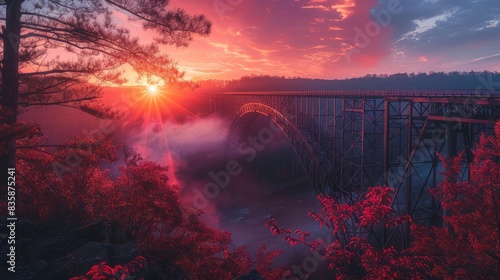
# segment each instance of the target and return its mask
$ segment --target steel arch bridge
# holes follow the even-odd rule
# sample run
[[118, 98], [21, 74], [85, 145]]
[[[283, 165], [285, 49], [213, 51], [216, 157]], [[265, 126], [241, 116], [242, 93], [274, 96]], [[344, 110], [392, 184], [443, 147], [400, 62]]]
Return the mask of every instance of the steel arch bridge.
[[472, 148], [482, 133], [492, 133], [495, 122], [500, 119], [500, 91], [472, 90], [401, 91], [397, 90], [333, 91], [278, 91], [256, 92], [228, 92], [211, 95], [211, 110], [222, 116], [233, 119], [227, 141], [228, 152], [233, 151], [241, 142], [257, 115], [265, 115], [275, 122], [289, 139], [312, 185], [318, 193], [326, 193], [348, 202], [360, 195], [370, 186], [386, 185], [396, 189], [395, 209], [425, 223], [437, 223], [442, 215], [439, 203], [435, 201], [429, 191], [442, 181], [443, 166], [439, 154], [449, 158], [463, 152], [464, 180], [468, 175], [468, 164], [472, 159]]

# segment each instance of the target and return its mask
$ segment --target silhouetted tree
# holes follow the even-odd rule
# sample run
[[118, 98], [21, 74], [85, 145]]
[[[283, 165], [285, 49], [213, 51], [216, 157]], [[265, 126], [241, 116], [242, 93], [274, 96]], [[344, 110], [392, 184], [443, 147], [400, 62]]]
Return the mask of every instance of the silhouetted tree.
[[[169, 0], [144, 1], [140, 0], [97, 0], [89, 1], [67, 0], [4, 0], [0, 7], [0, 19], [2, 23], [2, 72], [0, 132], [1, 136], [0, 160], [1, 180], [3, 185], [6, 168], [15, 166], [16, 138], [26, 136], [20, 133], [24, 130], [17, 122], [18, 106], [61, 105], [77, 108], [100, 117], [110, 117], [111, 110], [96, 105], [90, 102], [100, 96], [102, 85], [121, 84], [125, 81], [120, 67], [127, 64], [135, 70], [139, 77], [157, 81], [162, 80], [172, 83], [182, 83], [183, 73], [178, 70], [167, 55], [161, 51], [160, 45], [188, 46], [193, 34], [208, 35], [211, 29], [211, 23], [202, 15], [190, 15], [180, 9], [168, 9]], [[151, 44], [143, 44], [139, 38], [134, 36], [129, 29], [116, 23], [118, 17], [124, 16], [142, 25], [143, 30], [150, 31], [156, 36]]]

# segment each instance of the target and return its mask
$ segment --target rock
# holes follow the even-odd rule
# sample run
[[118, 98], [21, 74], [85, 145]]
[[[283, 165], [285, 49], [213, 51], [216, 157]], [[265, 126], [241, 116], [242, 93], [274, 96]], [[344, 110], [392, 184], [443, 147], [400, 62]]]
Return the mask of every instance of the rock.
[[[0, 279], [21, 279], [25, 280], [34, 279], [41, 280], [48, 279], [68, 279], [75, 276], [85, 275], [92, 266], [104, 261], [111, 266], [128, 263], [139, 256], [139, 251], [136, 244], [131, 235], [127, 233], [116, 223], [95, 222], [84, 226], [75, 228], [37, 224], [26, 221], [19, 221], [19, 231], [16, 230], [16, 273], [10, 274], [5, 274], [6, 270], [0, 271]], [[7, 252], [7, 242], [0, 242], [0, 251]], [[2, 235], [0, 239], [6, 239]]]
[[240, 276], [234, 280], [265, 280], [265, 279], [261, 277], [259, 273], [255, 270], [252, 270], [247, 274]]
[[44, 275], [46, 273], [50, 270], [47, 263], [43, 261], [39, 260], [26, 265], [20, 266], [16, 266], [16, 270], [15, 273], [6, 272], [3, 268], [0, 274], [0, 279], [18, 280], [22, 280], [39, 279], [40, 275]]
[[139, 251], [136, 244], [134, 240], [132, 240], [128, 242], [123, 244], [113, 244], [114, 251], [113, 260], [110, 264], [122, 264], [127, 263], [135, 258], [140, 255]]
[[95, 242], [99, 242], [108, 241], [112, 243], [125, 243], [131, 240], [133, 240], [133, 236], [128, 233], [121, 228], [116, 222], [104, 222], [100, 221], [82, 227], [75, 230], [74, 235], [77, 237], [87, 239]]
[[101, 244], [93, 242], [88, 242], [73, 250], [67, 255], [54, 261], [50, 262], [51, 270], [38, 279], [68, 279], [77, 275], [83, 275], [95, 264], [105, 261], [106, 257], [106, 253], [104, 248]]

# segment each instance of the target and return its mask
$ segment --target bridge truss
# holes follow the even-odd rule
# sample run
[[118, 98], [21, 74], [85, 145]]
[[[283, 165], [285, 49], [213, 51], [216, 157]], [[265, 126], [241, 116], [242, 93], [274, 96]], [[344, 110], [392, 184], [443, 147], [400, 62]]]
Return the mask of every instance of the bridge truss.
[[[214, 95], [212, 101], [213, 110], [223, 116], [234, 117], [228, 141], [228, 149], [234, 149], [251, 124], [254, 117], [259, 114], [268, 116], [281, 128], [290, 141], [312, 185], [317, 192], [332, 195], [341, 201], [351, 202], [364, 193], [368, 187], [386, 185], [394, 188], [396, 192], [394, 206], [397, 211], [425, 224], [441, 224], [442, 210], [429, 191], [437, 186], [442, 180], [443, 165], [439, 155], [449, 158], [463, 153], [464, 180], [468, 178], [468, 164], [472, 159], [472, 149], [482, 133], [492, 133], [495, 122], [500, 119], [500, 92], [466, 90], [462, 91], [310, 91], [232, 92]], [[403, 247], [408, 245], [408, 230], [400, 229]], [[391, 242], [397, 233], [382, 236], [383, 243]]]

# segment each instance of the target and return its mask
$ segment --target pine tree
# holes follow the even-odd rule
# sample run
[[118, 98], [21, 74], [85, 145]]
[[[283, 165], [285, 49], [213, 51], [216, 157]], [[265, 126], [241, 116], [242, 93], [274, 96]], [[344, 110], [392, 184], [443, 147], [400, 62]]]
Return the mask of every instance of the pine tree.
[[[1, 67], [2, 73], [0, 123], [0, 169], [2, 186], [6, 181], [5, 174], [7, 168], [16, 166], [16, 139], [26, 136], [18, 132], [24, 130], [18, 123], [18, 106], [62, 105], [76, 108], [101, 117], [109, 116], [109, 111], [95, 105], [92, 101], [101, 96], [101, 85], [119, 85], [125, 81], [120, 67], [126, 64], [132, 67], [139, 77], [160, 79], [172, 83], [182, 83], [183, 73], [178, 70], [167, 55], [161, 51], [163, 45], [187, 46], [193, 38], [193, 34], [208, 35], [211, 30], [211, 23], [202, 15], [191, 15], [180, 9], [169, 9], [169, 0], [144, 1], [140, 0], [94, 0], [90, 1], [68, 0], [4, 0], [0, 5], [0, 19], [2, 23], [2, 54]], [[145, 44], [126, 27], [117, 25], [115, 15], [124, 15], [131, 21], [141, 24], [143, 29], [157, 35], [153, 43]]]

